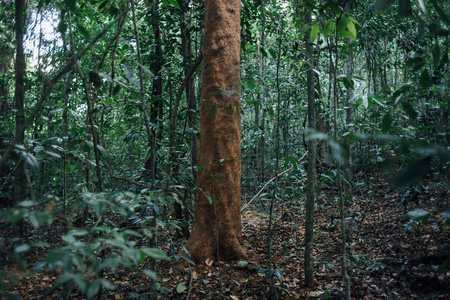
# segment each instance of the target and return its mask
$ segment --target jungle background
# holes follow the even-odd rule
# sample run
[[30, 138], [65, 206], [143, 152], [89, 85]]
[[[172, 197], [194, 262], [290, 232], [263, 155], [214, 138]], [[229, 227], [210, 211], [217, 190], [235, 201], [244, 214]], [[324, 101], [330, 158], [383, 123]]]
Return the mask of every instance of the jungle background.
[[[204, 1], [175, 0], [19, 1], [0, 0], [0, 215], [0, 297], [7, 299], [163, 299], [170, 298], [293, 299], [339, 299], [351, 297], [363, 299], [447, 299], [450, 289], [449, 94], [449, 1], [424, 0], [332, 1], [249, 0], [241, 2], [241, 167], [242, 221], [244, 244], [249, 258], [237, 262], [208, 261], [198, 264], [181, 255], [192, 224], [197, 172], [204, 166], [198, 165], [198, 142], [204, 11]], [[313, 223], [313, 278], [305, 273], [305, 229], [308, 215]], [[312, 97], [315, 129], [310, 128], [308, 102]], [[312, 215], [306, 204], [308, 192], [312, 199]], [[313, 88], [308, 90], [307, 73], [311, 72]]]

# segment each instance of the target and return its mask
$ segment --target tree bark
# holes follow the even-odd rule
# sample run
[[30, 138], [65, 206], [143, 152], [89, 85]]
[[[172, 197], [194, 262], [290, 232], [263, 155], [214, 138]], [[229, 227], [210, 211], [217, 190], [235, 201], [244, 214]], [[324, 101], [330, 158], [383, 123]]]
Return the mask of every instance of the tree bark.
[[[307, 192], [306, 209], [305, 213], [306, 217], [305, 238], [305, 284], [308, 288], [314, 285], [314, 278], [313, 274], [314, 268], [313, 264], [314, 262], [313, 254], [314, 236], [313, 232], [314, 226], [315, 185], [316, 169], [316, 141], [312, 138], [308, 143], [308, 147], [309, 151], [308, 156], [307, 183]], [[309, 64], [307, 72], [308, 121], [308, 129], [315, 132], [316, 126], [316, 104], [315, 106], [316, 95], [314, 89], [314, 74], [313, 69], [314, 65], [313, 48], [310, 38], [310, 34], [311, 30], [310, 29], [305, 33], [306, 54], [306, 58]], [[306, 24], [311, 23], [311, 5], [307, 3], [307, 11], [305, 17]]]
[[[24, 113], [24, 79], [26, 67], [26, 64], [23, 45], [24, 31], [24, 0], [17, 0], [15, 8], [15, 15], [16, 21], [15, 25], [16, 35], [16, 51], [15, 74], [15, 94], [14, 94], [16, 114], [16, 134], [17, 144], [24, 145], [25, 118]], [[19, 157], [14, 173], [14, 202], [16, 203], [25, 200], [25, 172], [24, 157]], [[25, 152], [22, 153], [26, 156]]]
[[240, 69], [240, 20], [241, 2], [237, 0], [205, 0], [205, 26], [203, 72], [203, 85], [201, 95], [202, 100], [200, 114], [200, 144], [199, 163], [202, 168], [197, 175], [197, 189], [193, 229], [186, 246], [193, 260], [198, 263], [203, 263], [206, 259], [219, 260], [233, 260], [245, 258], [246, 254], [243, 245], [240, 211], [241, 199], [241, 186], [240, 144], [241, 136], [240, 102], [241, 92]]

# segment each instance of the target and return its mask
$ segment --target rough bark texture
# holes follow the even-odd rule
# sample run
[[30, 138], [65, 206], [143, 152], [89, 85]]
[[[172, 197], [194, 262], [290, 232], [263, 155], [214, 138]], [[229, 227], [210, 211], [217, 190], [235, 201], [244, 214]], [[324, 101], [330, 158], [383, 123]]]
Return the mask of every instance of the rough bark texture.
[[197, 173], [197, 190], [193, 230], [186, 246], [195, 262], [202, 263], [207, 259], [217, 260], [219, 251], [220, 260], [233, 260], [245, 258], [246, 254], [243, 245], [240, 211], [241, 197], [241, 187], [240, 142], [241, 138], [240, 107], [241, 84], [240, 79], [240, 14], [241, 2], [237, 0], [205, 0], [205, 26], [203, 71], [202, 75], [203, 83], [201, 95], [200, 128], [200, 144], [199, 165], [204, 167]]

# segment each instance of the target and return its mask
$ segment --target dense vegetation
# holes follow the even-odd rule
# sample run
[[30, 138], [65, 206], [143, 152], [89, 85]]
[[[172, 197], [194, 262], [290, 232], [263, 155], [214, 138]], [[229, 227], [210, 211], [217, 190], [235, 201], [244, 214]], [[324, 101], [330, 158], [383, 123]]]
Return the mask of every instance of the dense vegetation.
[[[236, 262], [211, 261], [194, 264], [184, 246], [193, 222], [195, 193], [205, 193], [196, 187], [196, 176], [205, 166], [198, 163], [203, 47], [204, 1], [172, 0], [26, 1], [0, 0], [0, 249], [0, 296], [8, 299], [29, 298], [199, 298], [230, 297], [234, 299], [288, 298], [361, 298], [446, 298], [450, 292], [450, 183], [450, 77], [449, 66], [450, 4], [448, 0], [308, 1], [242, 0], [241, 11], [241, 183], [243, 236], [248, 258]], [[216, 93], [233, 95], [233, 91], [221, 90]]]

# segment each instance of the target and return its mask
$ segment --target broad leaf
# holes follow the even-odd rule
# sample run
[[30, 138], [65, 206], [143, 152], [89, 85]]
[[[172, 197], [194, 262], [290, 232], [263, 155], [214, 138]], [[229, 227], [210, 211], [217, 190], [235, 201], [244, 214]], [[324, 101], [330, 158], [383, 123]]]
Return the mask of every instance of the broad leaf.
[[411, 2], [410, 0], [399, 0], [399, 8], [398, 6], [399, 15], [402, 17], [408, 17], [412, 15], [412, 11]]
[[403, 102], [402, 105], [403, 109], [405, 112], [411, 119], [416, 120], [418, 116], [418, 114], [417, 112], [412, 105], [408, 102]]
[[391, 112], [387, 112], [383, 117], [381, 125], [382, 132], [384, 133], [388, 133], [390, 131], [392, 123], [392, 117], [390, 113]]
[[320, 31], [320, 29], [319, 24], [316, 24], [311, 27], [311, 31], [310, 38], [311, 42], [314, 42], [317, 38]]
[[431, 157], [430, 156], [414, 162], [403, 168], [396, 176], [394, 181], [396, 186], [400, 187], [414, 182], [422, 178], [428, 171], [431, 165]]
[[418, 209], [407, 213], [404, 218], [405, 219], [413, 219], [417, 221], [420, 221], [425, 222], [429, 219], [430, 215], [431, 214], [427, 211], [423, 209]]

